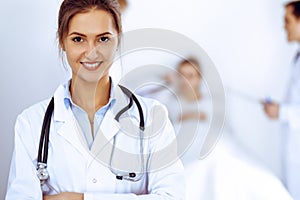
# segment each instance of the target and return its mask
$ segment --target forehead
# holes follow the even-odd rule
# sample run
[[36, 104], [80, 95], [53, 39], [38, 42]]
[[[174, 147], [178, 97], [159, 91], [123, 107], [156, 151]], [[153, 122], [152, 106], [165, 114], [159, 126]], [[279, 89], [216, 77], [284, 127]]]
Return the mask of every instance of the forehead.
[[183, 63], [185, 64], [181, 64], [178, 69], [180, 72], [192, 72], [190, 73], [196, 72], [197, 74], [197, 70], [192, 64], [188, 63]]
[[74, 31], [86, 34], [97, 34], [105, 32], [114, 32], [115, 28], [113, 20], [111, 14], [106, 11], [97, 9], [94, 9], [87, 12], [81, 13], [76, 14], [70, 21], [69, 26], [69, 33], [74, 32]]
[[289, 18], [296, 18], [293, 13], [294, 9], [292, 6], [287, 6], [285, 10], [286, 12], [285, 11], [285, 16]]

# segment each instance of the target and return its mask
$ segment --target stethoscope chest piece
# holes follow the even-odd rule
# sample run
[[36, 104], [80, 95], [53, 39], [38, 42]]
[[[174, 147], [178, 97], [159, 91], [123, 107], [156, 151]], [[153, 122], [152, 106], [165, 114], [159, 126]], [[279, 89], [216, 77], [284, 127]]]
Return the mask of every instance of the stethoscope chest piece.
[[45, 182], [49, 177], [49, 174], [47, 170], [47, 164], [43, 163], [38, 163], [37, 171], [37, 175], [39, 179], [41, 182]]
[[[116, 137], [114, 138], [113, 147], [110, 158], [110, 171], [116, 175], [116, 179], [121, 180], [126, 180], [136, 182], [142, 179], [144, 175], [145, 171], [144, 166], [144, 158], [143, 154], [144, 150], [143, 142], [143, 138], [145, 126], [143, 111], [142, 107], [139, 102], [136, 96], [129, 90], [123, 86], [119, 85], [122, 91], [130, 100], [128, 105], [127, 105], [118, 112], [115, 117], [115, 120], [118, 121], [121, 115], [130, 109], [134, 102], [138, 109], [140, 119], [139, 128], [140, 129], [139, 133], [140, 137], [139, 140], [140, 158], [141, 164], [140, 171], [141, 173], [130, 172], [122, 173], [118, 173], [113, 170], [112, 165], [112, 158], [114, 154]], [[54, 107], [54, 98], [53, 96], [46, 110], [42, 127], [39, 146], [37, 164], [37, 175], [40, 181], [42, 186], [47, 185], [47, 181], [49, 178], [49, 174], [47, 170], [48, 147], [50, 130], [51, 118], [53, 113]]]

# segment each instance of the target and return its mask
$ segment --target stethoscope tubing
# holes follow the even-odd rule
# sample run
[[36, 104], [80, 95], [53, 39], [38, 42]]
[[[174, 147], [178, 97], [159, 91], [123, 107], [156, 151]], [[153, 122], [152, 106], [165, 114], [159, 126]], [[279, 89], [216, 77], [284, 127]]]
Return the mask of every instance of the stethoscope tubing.
[[[135, 182], [141, 180], [144, 174], [144, 156], [143, 154], [144, 150], [143, 145], [143, 141], [145, 126], [143, 111], [142, 107], [137, 98], [130, 90], [123, 86], [119, 85], [119, 86], [129, 99], [129, 104], [120, 110], [115, 116], [115, 120], [119, 121], [120, 116], [132, 107], [134, 101], [138, 109], [140, 120], [139, 126], [140, 132], [139, 130], [140, 138], [140, 145], [139, 143], [140, 148], [141, 172], [137, 178], [136, 173], [132, 172], [125, 174], [119, 174], [114, 171], [111, 166], [112, 162], [112, 158], [114, 153], [115, 147], [115, 142], [116, 138], [114, 136], [113, 148], [111, 152], [110, 163], [110, 171], [115, 174], [117, 179], [122, 180], [127, 180]], [[41, 185], [44, 185], [49, 177], [47, 169], [48, 150], [50, 130], [51, 120], [52, 115], [54, 108], [54, 98], [53, 96], [46, 110], [42, 126], [41, 134], [39, 144], [37, 164], [38, 177], [41, 181]]]
[[[45, 118], [43, 122], [41, 134], [40, 138], [38, 154], [38, 158], [37, 159], [38, 163], [47, 163], [48, 153], [48, 148], [49, 134], [51, 121], [52, 113], [54, 109], [54, 98], [53, 96], [49, 104], [45, 113]], [[44, 147], [44, 148], [41, 147], [45, 146]], [[43, 154], [43, 158], [42, 156]], [[43, 145], [44, 144], [46, 145]]]

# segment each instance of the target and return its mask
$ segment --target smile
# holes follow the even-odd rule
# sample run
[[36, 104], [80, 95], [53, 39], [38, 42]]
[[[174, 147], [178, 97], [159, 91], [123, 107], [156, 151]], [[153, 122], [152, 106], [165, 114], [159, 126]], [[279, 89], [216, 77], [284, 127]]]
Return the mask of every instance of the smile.
[[90, 71], [93, 71], [98, 69], [102, 62], [101, 61], [99, 62], [80, 62], [83, 66], [84, 68]]

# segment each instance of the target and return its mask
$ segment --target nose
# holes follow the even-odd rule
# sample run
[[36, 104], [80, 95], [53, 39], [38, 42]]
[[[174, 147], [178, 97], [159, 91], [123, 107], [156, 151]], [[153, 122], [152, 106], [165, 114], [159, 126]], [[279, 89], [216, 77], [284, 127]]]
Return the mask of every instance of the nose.
[[89, 43], [88, 47], [87, 48], [85, 53], [85, 57], [89, 60], [94, 61], [98, 59], [101, 54], [99, 50], [101, 49], [98, 46], [93, 43]]

